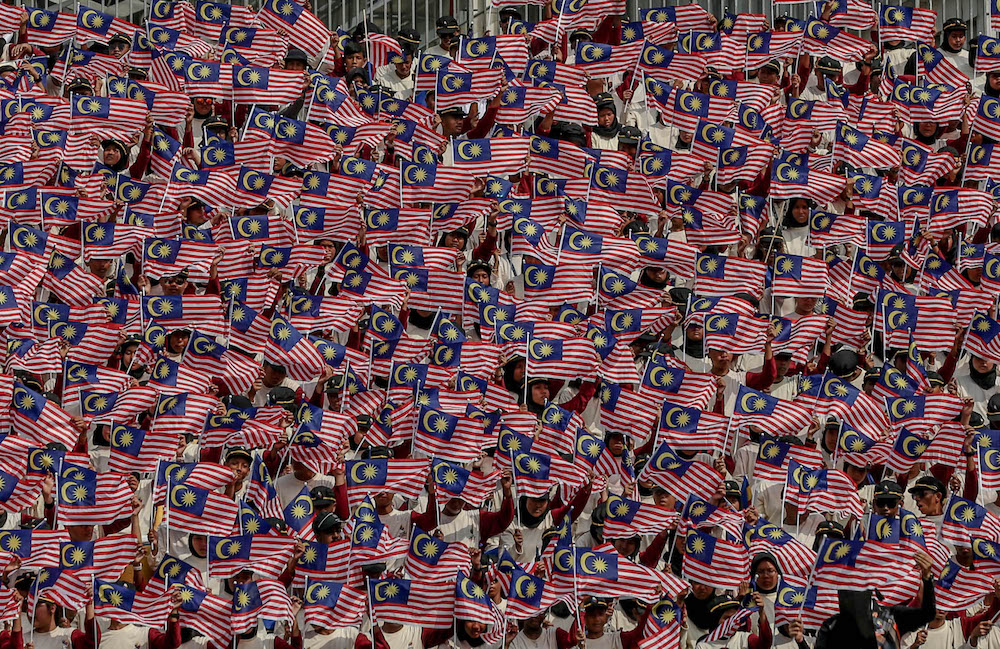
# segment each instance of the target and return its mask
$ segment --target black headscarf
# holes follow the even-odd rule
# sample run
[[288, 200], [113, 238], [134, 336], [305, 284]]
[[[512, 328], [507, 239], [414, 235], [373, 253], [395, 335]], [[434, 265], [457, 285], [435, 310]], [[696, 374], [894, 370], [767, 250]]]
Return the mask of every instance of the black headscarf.
[[611, 125], [603, 127], [598, 124], [593, 127], [593, 132], [604, 138], [609, 138], [617, 136], [622, 126], [617, 117], [617, 113], [614, 107], [612, 105], [611, 110], [615, 112], [615, 118]]
[[985, 390], [993, 389], [996, 385], [997, 377], [997, 370], [995, 366], [989, 372], [983, 373], [977, 372], [970, 362], [969, 369], [969, 376], [976, 385]]
[[709, 605], [713, 598], [711, 595], [707, 598], [703, 600], [699, 599], [691, 591], [685, 599], [685, 608], [688, 618], [694, 625], [700, 629], [712, 629], [716, 624], [716, 618], [709, 609]]

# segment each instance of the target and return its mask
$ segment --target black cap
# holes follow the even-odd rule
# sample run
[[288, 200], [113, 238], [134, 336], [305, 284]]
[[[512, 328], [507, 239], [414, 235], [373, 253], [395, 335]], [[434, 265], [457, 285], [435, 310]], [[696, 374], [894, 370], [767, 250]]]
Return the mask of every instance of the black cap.
[[598, 109], [607, 108], [616, 109], [615, 101], [611, 93], [603, 92], [595, 96], [594, 99], [595, 104]]
[[82, 89], [93, 91], [93, 87], [91, 83], [88, 79], [82, 77], [78, 77], [70, 81], [66, 88], [71, 92], [75, 90]]
[[287, 406], [295, 403], [297, 399], [296, 391], [286, 386], [276, 386], [268, 392], [267, 400], [269, 405]]
[[354, 67], [345, 74], [344, 79], [349, 83], [354, 79], [360, 77], [364, 85], [367, 87], [370, 83], [369, 75], [367, 69], [363, 67]]
[[724, 480], [724, 490], [725, 496], [740, 497], [742, 494], [741, 485], [738, 481], [734, 480]]
[[830, 371], [840, 378], [850, 377], [858, 367], [860, 359], [857, 353], [851, 350], [841, 349], [831, 355], [828, 364]]
[[815, 534], [818, 536], [822, 535], [830, 538], [843, 539], [845, 535], [844, 527], [841, 524], [834, 521], [823, 521], [817, 526]]
[[649, 227], [647, 223], [640, 219], [633, 219], [626, 224], [622, 229], [622, 236], [627, 237], [634, 233], [649, 233]]
[[862, 311], [872, 311], [875, 309], [875, 305], [869, 293], [858, 292], [853, 298], [852, 303], [852, 309]]
[[823, 74], [829, 76], [835, 76], [842, 71], [842, 65], [840, 61], [828, 56], [824, 56], [817, 61], [816, 65], [816, 69]]
[[1000, 417], [1000, 394], [994, 394], [989, 399], [986, 406], [986, 412], [988, 417], [991, 418]]
[[335, 492], [331, 487], [324, 485], [320, 485], [310, 489], [310, 498], [312, 499], [314, 507], [325, 507], [334, 504], [336, 501], [336, 496]]
[[637, 145], [642, 136], [642, 132], [637, 127], [630, 125], [626, 125], [619, 130], [618, 139], [619, 144], [630, 144]]
[[520, 11], [513, 7], [507, 6], [499, 9], [499, 16], [500, 20], [508, 19], [517, 20], [522, 20], [523, 17]]
[[943, 496], [947, 495], [945, 484], [934, 476], [928, 475], [920, 478], [914, 483], [914, 486], [908, 489], [908, 493], [915, 494], [924, 491], [929, 491], [938, 493]]
[[245, 396], [240, 394], [231, 394], [223, 397], [219, 400], [228, 408], [241, 409], [251, 408], [253, 404], [251, 400]]
[[439, 116], [446, 116], [462, 118], [466, 117], [466, 112], [464, 108], [460, 106], [455, 106], [438, 111]]
[[122, 140], [115, 138], [104, 140], [100, 144], [104, 149], [111, 147], [117, 148], [123, 158], [127, 158], [130, 147], [128, 147]]
[[974, 429], [980, 429], [986, 427], [986, 421], [979, 412], [974, 411], [970, 413], [969, 422], [969, 426]]
[[308, 55], [303, 50], [296, 48], [292, 47], [287, 50], [284, 60], [287, 61], [295, 61], [308, 62]]
[[946, 383], [943, 378], [938, 372], [931, 370], [926, 372], [927, 382], [932, 386], [942, 386]]
[[772, 227], [767, 227], [762, 229], [758, 237], [760, 247], [765, 248], [773, 243], [784, 243], [785, 240], [781, 232]]
[[388, 459], [393, 455], [387, 446], [379, 445], [381, 446], [374, 446], [367, 450], [364, 456], [367, 459]]
[[758, 67], [759, 70], [771, 70], [776, 73], [780, 74], [782, 69], [780, 62], [776, 60], [772, 60]]
[[240, 458], [244, 459], [248, 462], [252, 462], [253, 460], [252, 454], [246, 449], [242, 447], [236, 447], [228, 450], [225, 456], [225, 461], [232, 459]]
[[114, 34], [109, 40], [108, 42], [109, 48], [112, 43], [118, 42], [123, 43], [130, 46], [132, 42], [132, 39], [124, 33], [119, 32]]
[[329, 395], [339, 394], [344, 389], [346, 382], [345, 375], [336, 375], [327, 380], [327, 386], [324, 392]]
[[585, 613], [607, 610], [610, 605], [609, 599], [589, 596], [584, 599], [582, 606]]
[[708, 607], [709, 612], [718, 615], [728, 610], [734, 610], [740, 608], [740, 605], [738, 601], [732, 597], [724, 594], [725, 595], [719, 595], [709, 600]]
[[484, 270], [489, 276], [492, 272], [492, 269], [488, 262], [481, 260], [476, 259], [472, 261], [468, 267], [467, 272], [467, 276], [470, 277], [478, 270]]
[[229, 129], [229, 124], [226, 119], [219, 115], [213, 114], [206, 118], [203, 123], [203, 127], [206, 129], [211, 129], [216, 128], [225, 129]]
[[570, 32], [569, 37], [570, 42], [573, 42], [575, 40], [581, 40], [592, 41], [592, 35], [590, 31], [582, 28], [578, 28]]
[[890, 480], [883, 480], [876, 485], [873, 495], [873, 499], [884, 498], [888, 498], [903, 499], [903, 491], [901, 487], [897, 482]]
[[419, 47], [421, 40], [419, 32], [412, 28], [406, 27], [408, 28], [400, 28], [395, 39], [405, 46]]
[[942, 32], [946, 34], [951, 31], [967, 31], [967, 24], [964, 20], [954, 17], [944, 21], [942, 28]]
[[315, 518], [313, 522], [313, 528], [315, 533], [330, 533], [342, 527], [343, 521], [338, 515], [332, 512], [320, 512]]
[[459, 24], [453, 16], [441, 16], [435, 21], [436, 32], [439, 36], [444, 35], [449, 35], [459, 31]]
[[129, 66], [127, 74], [130, 78], [143, 80], [148, 78], [148, 72], [145, 68], [134, 66]]

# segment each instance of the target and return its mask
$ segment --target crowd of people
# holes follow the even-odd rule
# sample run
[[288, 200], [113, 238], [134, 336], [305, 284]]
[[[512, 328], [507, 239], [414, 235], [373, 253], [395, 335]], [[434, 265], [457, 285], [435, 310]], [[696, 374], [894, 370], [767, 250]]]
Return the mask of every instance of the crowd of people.
[[824, 0], [802, 21], [781, 12], [714, 16], [695, 3], [627, 13], [619, 0], [570, 0], [545, 4], [536, 24], [505, 0], [489, 8], [486, 34], [465, 33], [453, 16], [437, 16], [432, 35], [407, 27], [388, 34], [374, 21], [331, 31], [300, 0], [267, 0], [258, 8], [205, 0], [154, 0], [139, 25], [81, 4], [74, 13], [0, 4], [0, 198], [4, 247], [0, 255], [0, 569], [0, 649], [255, 649], [451, 649], [1000, 648], [1000, 320], [1000, 192], [1000, 39], [970, 38], [966, 19], [866, 0]]

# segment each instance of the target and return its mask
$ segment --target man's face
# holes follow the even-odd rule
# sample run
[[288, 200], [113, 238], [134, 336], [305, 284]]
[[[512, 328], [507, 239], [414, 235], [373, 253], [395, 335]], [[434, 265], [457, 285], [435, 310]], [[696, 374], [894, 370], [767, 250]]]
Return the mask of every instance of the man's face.
[[758, 80], [761, 84], [766, 85], [777, 86], [779, 81], [778, 73], [770, 68], [762, 68], [758, 70]]
[[409, 76], [412, 68], [412, 64], [413, 60], [411, 56], [407, 55], [402, 62], [395, 64], [395, 72], [398, 78], [403, 79]]
[[712, 349], [708, 354], [713, 366], [713, 369], [722, 370], [728, 370], [732, 363], [733, 357], [728, 351]]
[[460, 134], [463, 118], [451, 114], [441, 116], [442, 133], [447, 137], [455, 136]]
[[93, 259], [88, 263], [91, 273], [99, 277], [103, 278], [107, 277], [113, 262], [108, 259]]
[[186, 289], [188, 285], [187, 281], [176, 276], [162, 278], [160, 282], [164, 295], [182, 295]]
[[349, 70], [353, 68], [360, 67], [364, 64], [364, 57], [363, 53], [354, 53], [347, 56], [344, 60], [346, 69]]
[[923, 489], [912, 494], [916, 502], [918, 510], [925, 516], [933, 516], [942, 513], [942, 496], [936, 491], [927, 489]]
[[213, 109], [213, 101], [211, 98], [203, 97], [197, 97], [192, 100], [195, 111], [195, 115], [198, 117], [203, 117], [212, 113]]
[[460, 234], [449, 233], [445, 235], [444, 242], [444, 247], [452, 248], [456, 250], [460, 250], [464, 248], [466, 242], [466, 238]]
[[873, 504], [875, 512], [882, 516], [892, 518], [898, 516], [899, 511], [900, 501], [898, 498], [885, 497], [876, 497]]
[[186, 348], [190, 338], [190, 334], [185, 332], [174, 332], [167, 337], [167, 346], [170, 352], [175, 354], [179, 354]]
[[602, 108], [598, 110], [598, 122], [601, 127], [609, 127], [614, 123], [616, 115], [615, 111], [610, 108]]
[[272, 365], [265, 365], [263, 369], [262, 382], [265, 386], [270, 388], [279, 385], [284, 380], [286, 373], [275, 369]]
[[208, 218], [203, 207], [199, 205], [188, 209], [186, 217], [188, 223], [195, 226], [199, 226], [207, 222]]
[[296, 60], [285, 61], [285, 69], [289, 71], [304, 71], [306, 68], [306, 62], [301, 60], [296, 59]]
[[245, 479], [249, 473], [250, 465], [244, 457], [234, 457], [226, 461], [226, 465], [234, 474], [234, 476], [237, 481], [241, 481]]
[[109, 44], [108, 51], [110, 56], [121, 59], [125, 53], [129, 51], [129, 45], [119, 40], [116, 40]]

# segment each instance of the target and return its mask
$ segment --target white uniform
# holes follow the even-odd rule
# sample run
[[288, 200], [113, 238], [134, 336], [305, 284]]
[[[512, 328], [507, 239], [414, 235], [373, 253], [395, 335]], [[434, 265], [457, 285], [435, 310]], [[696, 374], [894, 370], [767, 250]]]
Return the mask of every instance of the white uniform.
[[[972, 646], [965, 641], [961, 626], [961, 621], [957, 619], [945, 620], [943, 625], [935, 629], [927, 627], [927, 639], [920, 647], [924, 649], [962, 649]], [[901, 639], [901, 647], [912, 647], [918, 632], [911, 632], [904, 635]]]

